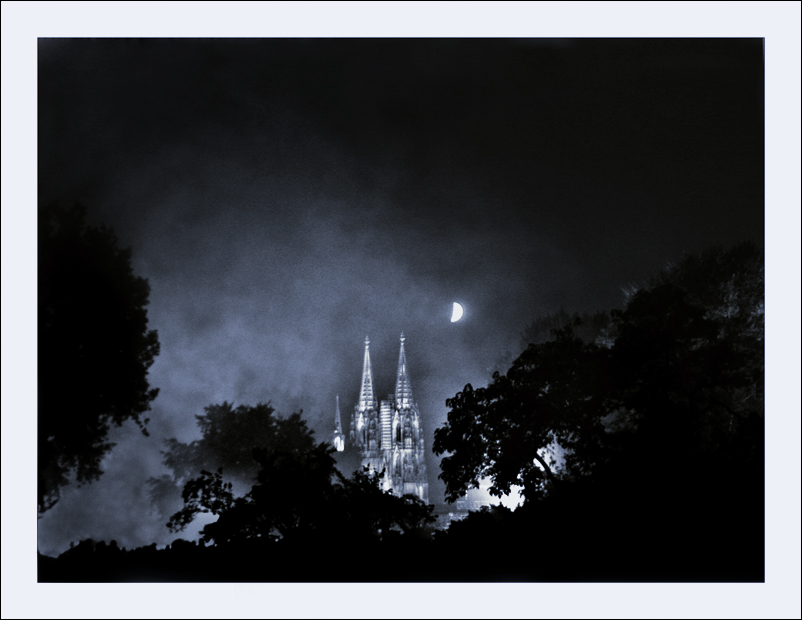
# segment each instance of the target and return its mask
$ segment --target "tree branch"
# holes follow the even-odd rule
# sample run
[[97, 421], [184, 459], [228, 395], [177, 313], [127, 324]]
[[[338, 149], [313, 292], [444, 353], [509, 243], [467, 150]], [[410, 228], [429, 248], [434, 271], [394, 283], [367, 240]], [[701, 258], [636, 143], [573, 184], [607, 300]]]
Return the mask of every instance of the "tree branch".
[[548, 478], [552, 483], [552, 484], [556, 484], [556, 479], [548, 465], [542, 457], [536, 452], [534, 456], [535, 460], [539, 462], [544, 469], [546, 474]]

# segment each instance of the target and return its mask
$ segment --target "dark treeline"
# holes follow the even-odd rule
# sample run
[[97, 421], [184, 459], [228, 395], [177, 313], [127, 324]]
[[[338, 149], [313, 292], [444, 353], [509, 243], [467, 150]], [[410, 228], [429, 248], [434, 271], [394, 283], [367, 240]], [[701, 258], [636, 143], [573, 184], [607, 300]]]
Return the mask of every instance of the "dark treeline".
[[160, 349], [157, 331], [148, 329], [147, 307], [151, 288], [146, 279], [134, 275], [131, 266], [131, 250], [119, 248], [115, 233], [103, 225], [96, 227], [85, 224], [86, 208], [77, 204], [67, 208], [57, 204], [50, 204], [40, 208], [38, 233], [38, 511], [41, 516], [59, 501], [61, 489], [73, 479], [79, 484], [92, 482], [102, 475], [100, 463], [115, 444], [108, 441], [109, 428], [132, 419], [147, 436], [147, 413], [159, 390], [150, 386], [146, 375]]
[[[453, 500], [483, 477], [492, 480], [491, 493], [505, 494], [513, 484], [522, 486], [526, 504], [514, 512], [479, 516], [451, 529], [465, 541], [493, 532], [484, 542], [491, 547], [522, 550], [540, 568], [510, 567], [538, 578], [592, 580], [665, 581], [763, 580], [764, 565], [764, 308], [762, 251], [750, 243], [728, 249], [716, 248], [683, 258], [631, 294], [624, 310], [610, 313], [609, 322], [589, 342], [577, 337], [573, 324], [554, 330], [552, 340], [531, 343], [505, 374], [495, 373], [489, 386], [476, 389], [469, 385], [447, 403], [450, 409], [447, 425], [435, 431], [434, 452], [444, 455], [441, 475]], [[562, 458], [548, 458], [557, 445]], [[455, 554], [462, 545], [450, 536]]]
[[54, 559], [39, 555], [39, 581], [358, 581], [762, 581], [764, 577], [764, 324], [762, 251], [750, 243], [688, 256], [631, 292], [624, 309], [601, 315], [561, 315], [537, 319], [525, 334], [530, 343], [505, 373], [496, 372], [486, 387], [467, 386], [450, 400], [447, 424], [435, 431], [434, 451], [442, 455], [441, 474], [450, 502], [489, 478], [491, 494], [504, 495], [515, 485], [522, 487], [523, 505], [513, 511], [499, 507], [474, 512], [445, 529], [435, 530], [433, 509], [412, 496], [399, 497], [381, 489], [379, 473], [358, 470], [347, 478], [337, 469], [332, 446], [316, 441], [299, 413], [281, 418], [271, 406], [210, 405], [197, 419], [203, 438], [187, 445], [169, 439], [162, 454], [171, 474], [151, 480], [151, 499], [177, 536], [202, 512], [218, 517], [203, 528], [198, 543], [178, 539], [166, 548], [119, 549], [117, 544], [85, 540]]

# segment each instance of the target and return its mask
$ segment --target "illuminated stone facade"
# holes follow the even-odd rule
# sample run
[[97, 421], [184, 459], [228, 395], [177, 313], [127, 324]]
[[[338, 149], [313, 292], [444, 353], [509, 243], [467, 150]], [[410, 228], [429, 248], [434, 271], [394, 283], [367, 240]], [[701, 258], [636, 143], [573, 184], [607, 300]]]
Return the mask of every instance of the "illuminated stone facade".
[[333, 444], [337, 451], [339, 452], [343, 451], [345, 446], [344, 439], [344, 434], [342, 429], [339, 402], [339, 395], [337, 395], [336, 400], [335, 429], [334, 433]]
[[[428, 481], [425, 459], [423, 430], [419, 410], [413, 398], [404, 349], [405, 338], [402, 333], [400, 340], [400, 350], [395, 392], [379, 403], [375, 400], [369, 349], [369, 341], [366, 337], [362, 378], [359, 399], [350, 420], [349, 439], [350, 447], [359, 451], [362, 465], [377, 471], [384, 471], [383, 486], [398, 495], [413, 494], [428, 504]], [[339, 420], [339, 405], [336, 419]]]

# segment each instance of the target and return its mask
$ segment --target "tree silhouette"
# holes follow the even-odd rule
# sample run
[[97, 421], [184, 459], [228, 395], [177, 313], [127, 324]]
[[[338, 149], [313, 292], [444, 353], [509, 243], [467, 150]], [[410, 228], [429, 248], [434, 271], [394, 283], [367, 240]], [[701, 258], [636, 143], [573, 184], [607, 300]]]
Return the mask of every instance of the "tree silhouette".
[[[469, 386], [448, 401], [448, 423], [435, 431], [434, 452], [449, 453], [441, 463], [448, 499], [454, 500], [485, 476], [492, 480], [491, 493], [506, 494], [512, 484], [523, 485], [524, 505], [511, 513], [496, 510], [455, 525], [443, 544], [457, 562], [491, 562], [489, 555], [465, 554], [461, 540], [481, 539], [492, 548], [515, 545], [527, 561], [508, 565], [512, 573], [533, 574], [526, 563], [533, 554], [552, 559], [550, 565], [534, 571], [536, 579], [607, 580], [762, 580], [764, 572], [763, 258], [755, 245], [742, 244], [726, 250], [718, 248], [687, 256], [633, 292], [623, 311], [613, 311], [605, 336], [589, 344], [576, 337], [573, 324], [553, 332], [552, 340], [530, 344], [505, 374], [495, 373], [489, 386], [477, 389]], [[552, 442], [563, 447], [566, 455], [559, 468], [545, 457]]]
[[[259, 467], [255, 483], [245, 496], [235, 497], [231, 483], [224, 480], [222, 467], [213, 473], [203, 470], [200, 476], [186, 481], [183, 491], [184, 507], [170, 518], [167, 526], [174, 532], [183, 530], [201, 512], [218, 516], [218, 520], [205, 526], [201, 532], [204, 542], [234, 543], [246, 540], [282, 540], [286, 543], [307, 546], [316, 541], [347, 536], [349, 540], [383, 539], [395, 530], [408, 533], [417, 532], [434, 519], [431, 515], [432, 508], [413, 496], [398, 497], [380, 488], [381, 475], [375, 472], [357, 471], [347, 480], [335, 467], [334, 448], [326, 442], [316, 443], [312, 432], [297, 412], [285, 419], [274, 417], [272, 408], [268, 408], [272, 432], [263, 434], [259, 447], [253, 449], [253, 458]], [[227, 406], [228, 417], [235, 417], [235, 411]]]
[[571, 314], [562, 308], [555, 312], [541, 315], [534, 319], [520, 334], [521, 346], [526, 347], [530, 344], [539, 344], [553, 339], [555, 331], [571, 326], [575, 336], [589, 343], [596, 342], [597, 338], [604, 335], [606, 329], [610, 323], [610, 313], [604, 311], [592, 313], [587, 312], [579, 313], [575, 312]]
[[500, 496], [509, 493], [512, 485], [522, 485], [525, 498], [539, 497], [559, 476], [548, 461], [547, 450], [555, 442], [566, 449], [566, 471], [577, 473], [586, 471], [595, 457], [597, 437], [603, 432], [603, 368], [609, 355], [607, 350], [594, 344], [586, 344], [574, 337], [572, 325], [565, 329], [555, 331], [555, 340], [530, 345], [515, 361], [506, 374], [494, 373], [492, 383], [485, 388], [474, 389], [470, 384], [446, 403], [450, 409], [446, 425], [434, 431], [434, 450], [436, 454], [452, 453], [442, 459], [440, 476], [446, 483], [448, 500], [454, 501], [483, 478], [492, 479], [491, 494]]
[[[613, 311], [610, 335], [615, 336], [609, 349], [575, 339], [573, 326], [555, 332], [554, 340], [528, 346], [506, 374], [494, 373], [491, 384], [475, 390], [469, 385], [446, 403], [450, 409], [446, 425], [435, 431], [434, 451], [438, 454], [450, 452], [441, 465], [448, 496], [452, 501], [484, 477], [492, 478], [491, 494], [505, 494], [513, 484], [523, 485], [525, 499], [538, 498], [557, 480], [576, 480], [591, 476], [660, 487], [656, 482], [688, 485], [688, 481], [734, 480], [748, 468], [751, 481], [762, 472], [763, 378], [763, 335], [762, 256], [755, 246], [746, 243], [725, 251], [718, 248], [684, 258], [634, 294], [623, 312]], [[566, 449], [563, 470], [553, 471], [543, 453], [553, 441]]]
[[617, 335], [611, 361], [618, 388], [609, 405], [619, 411], [626, 411], [632, 426], [640, 429], [639, 443], [644, 446], [650, 433], [660, 433], [661, 439], [654, 438], [655, 443], [669, 446], [671, 433], [683, 434], [682, 449], [694, 452], [694, 459], [726, 458], [724, 453], [738, 445], [736, 461], [762, 467], [762, 423], [764, 412], [764, 350], [763, 255], [753, 243], [742, 243], [727, 249], [717, 247], [687, 256], [652, 279], [649, 286], [638, 291], [623, 312], [614, 312], [614, 324]]
[[85, 224], [85, 208], [79, 205], [66, 209], [53, 205], [41, 209], [39, 215], [38, 350], [38, 507], [41, 514], [58, 502], [60, 490], [73, 475], [79, 483], [95, 481], [101, 474], [100, 461], [114, 445], [106, 440], [110, 425], [134, 420], [146, 436], [148, 419], [140, 419], [158, 393], [158, 389], [150, 389], [147, 378], [148, 370], [159, 351], [157, 331], [147, 329], [148, 281], [132, 273], [130, 249], [119, 249], [114, 232], [104, 226], [92, 227]]
[[[283, 537], [308, 528], [309, 521], [317, 518], [320, 502], [325, 501], [335, 470], [331, 447], [324, 443], [316, 444], [312, 432], [297, 412], [286, 418], [275, 417], [273, 408], [261, 405], [251, 408], [241, 406], [235, 410], [225, 403], [222, 407], [213, 406], [206, 409], [208, 418], [210, 411], [214, 413], [213, 418], [220, 422], [222, 417], [237, 420], [237, 411], [247, 417], [249, 411], [261, 411], [265, 418], [256, 448], [251, 448], [253, 464], [259, 468], [255, 486], [243, 497], [236, 497], [232, 492], [232, 484], [223, 480], [223, 467], [213, 474], [203, 470], [200, 477], [186, 481], [182, 495], [186, 506], [170, 519], [168, 526], [173, 531], [180, 531], [202, 512], [218, 515], [220, 519], [204, 528], [203, 535], [206, 541], [228, 542], [257, 537]], [[210, 431], [214, 424], [205, 428]], [[229, 428], [239, 423], [234, 421]]]
[[[202, 437], [186, 444], [174, 438], [167, 439], [162, 453], [164, 465], [170, 470], [170, 474], [148, 479], [151, 500], [162, 516], [168, 517], [180, 507], [182, 489], [188, 480], [198, 477], [201, 471], [213, 472], [221, 469], [225, 472], [227, 481], [249, 489], [254, 482], [260, 466], [253, 456], [254, 448], [275, 446], [279, 436], [294, 441], [306, 435], [300, 429], [300, 415], [296, 414], [288, 419], [283, 419], [275, 415], [275, 410], [269, 403], [252, 406], [242, 405], [235, 407], [230, 402], [205, 406], [204, 413], [195, 416]], [[305, 448], [310, 448], [312, 444], [308, 442]]]
[[[556, 332], [570, 327], [574, 336], [588, 343], [594, 343], [609, 347], [611, 343], [610, 335], [611, 327], [611, 317], [609, 312], [603, 311], [593, 313], [587, 312], [571, 314], [561, 307], [558, 311], [538, 315], [520, 334], [520, 347], [525, 348], [532, 344], [540, 344], [554, 339]], [[515, 352], [508, 350], [497, 355], [489, 371], [491, 375], [495, 372], [504, 373], [505, 369], [509, 368], [516, 357]]]

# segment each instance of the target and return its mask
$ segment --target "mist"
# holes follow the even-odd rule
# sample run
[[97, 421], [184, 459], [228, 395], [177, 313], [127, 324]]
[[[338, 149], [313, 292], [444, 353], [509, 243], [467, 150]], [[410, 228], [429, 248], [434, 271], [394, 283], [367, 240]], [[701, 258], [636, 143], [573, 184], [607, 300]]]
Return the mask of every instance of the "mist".
[[[148, 378], [159, 390], [146, 437], [131, 423], [113, 431], [114, 448], [97, 483], [65, 487], [60, 503], [39, 521], [39, 551], [54, 556], [82, 538], [113, 539], [126, 548], [174, 539], [147, 500], [146, 479], [166, 473], [159, 453], [169, 436], [186, 443], [200, 437], [194, 418], [212, 403], [254, 404], [268, 401], [284, 415], [301, 410], [319, 440], [331, 440], [337, 394], [345, 425], [358, 396], [364, 337], [369, 335], [378, 400], [394, 389], [399, 337], [404, 331], [412, 388], [422, 414], [427, 452], [435, 429], [446, 421], [445, 401], [468, 384], [485, 385], [499, 356], [519, 353], [521, 331], [537, 316], [557, 310], [598, 311], [622, 305], [622, 287], [654, 272], [686, 251], [763, 236], [761, 93], [753, 77], [761, 72], [760, 40], [696, 41], [580, 40], [526, 44], [518, 40], [95, 40], [39, 39], [39, 201], [87, 205], [91, 223], [107, 223], [133, 252], [133, 271], [150, 281], [149, 327], [158, 330], [161, 349]], [[429, 452], [430, 499], [444, 502], [437, 458]], [[448, 317], [454, 300], [465, 306], [465, 318], [452, 325]]]

